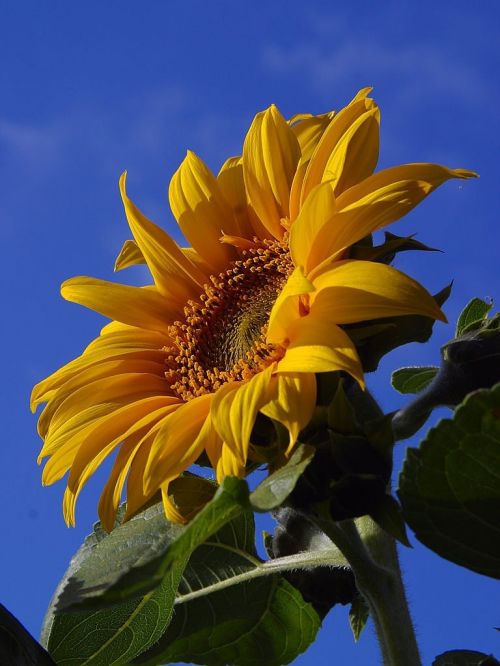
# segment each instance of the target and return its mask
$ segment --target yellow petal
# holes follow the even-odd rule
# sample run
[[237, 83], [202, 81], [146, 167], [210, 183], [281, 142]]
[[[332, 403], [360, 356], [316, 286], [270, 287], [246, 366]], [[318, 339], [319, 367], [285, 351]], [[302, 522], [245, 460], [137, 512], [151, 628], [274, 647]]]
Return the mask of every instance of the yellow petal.
[[[74, 512], [77, 499], [84, 485], [108, 455], [123, 441], [129, 437], [148, 429], [165, 414], [165, 410], [176, 409], [176, 406], [169, 406], [158, 409], [152, 409], [151, 401], [142, 401], [127, 406], [121, 410], [120, 418], [116, 418], [112, 415], [99, 421], [93, 428], [87, 430], [81, 438], [79, 449], [71, 465], [71, 470], [66, 491], [63, 500], [63, 510], [67, 524], [74, 525]], [[56, 459], [55, 455], [50, 462]]]
[[[95, 408], [88, 409], [72, 419], [76, 426], [69, 425], [65, 430], [64, 435], [50, 453], [50, 458], [46, 463], [43, 471], [42, 480], [44, 485], [52, 484], [63, 476], [71, 466], [82, 445], [90, 435], [93, 437], [103, 433], [109, 432], [109, 427], [113, 426], [120, 435], [126, 432], [132, 423], [131, 419], [136, 419], [160, 409], [170, 411], [177, 408], [177, 403], [163, 396], [156, 396], [136, 399], [134, 395], [130, 400], [112, 405], [110, 409], [102, 409], [101, 413]], [[101, 439], [101, 443], [104, 447], [110, 440]], [[97, 408], [110, 407], [109, 405], [101, 404]]]
[[236, 382], [230, 385], [231, 389], [219, 390], [213, 397], [211, 416], [214, 426], [225, 444], [229, 447], [242, 469], [246, 463], [250, 436], [258, 411], [268, 400], [269, 383], [274, 369], [274, 363], [267, 368], [257, 374], [245, 383]]
[[203, 286], [205, 277], [188, 259], [174, 240], [163, 230], [144, 216], [126, 194], [126, 172], [120, 177], [120, 190], [128, 222], [137, 244], [145, 258], [159, 291], [182, 308], [187, 299], [195, 297], [199, 294], [199, 287]]
[[379, 132], [380, 114], [379, 109], [375, 107], [366, 111], [355, 121], [343, 135], [336, 145], [329, 158], [323, 174], [322, 181], [330, 181], [334, 183], [334, 190], [337, 195], [371, 175], [377, 164], [379, 152]]
[[285, 454], [289, 455], [292, 451], [299, 433], [310, 421], [316, 404], [316, 379], [313, 373], [305, 373], [297, 374], [291, 373], [289, 374], [278, 374], [271, 378], [270, 387], [271, 394], [269, 402], [261, 408], [261, 412], [267, 416], [281, 423], [288, 429], [290, 437], [289, 446]]
[[288, 330], [290, 323], [300, 316], [300, 296], [313, 292], [315, 287], [305, 276], [302, 268], [299, 266], [294, 269], [277, 298], [271, 310], [266, 338], [267, 342], [273, 344], [279, 344], [288, 337]]
[[[290, 121], [292, 129], [298, 140], [301, 152], [301, 163], [308, 161], [311, 157], [321, 137], [333, 118], [334, 112], [324, 114], [300, 118], [296, 117]], [[297, 118], [296, 122], [293, 121]]]
[[220, 456], [216, 470], [216, 474], [218, 483], [222, 483], [222, 482], [226, 476], [244, 477], [245, 473], [245, 464], [242, 463], [239, 455], [236, 455], [231, 447], [224, 443], [222, 446]]
[[[322, 228], [332, 220], [336, 209], [336, 202], [332, 184], [326, 182], [314, 188], [305, 202], [297, 218], [291, 227], [289, 242], [291, 256], [295, 266], [302, 266], [306, 275], [316, 264], [314, 254], [311, 263], [310, 258], [312, 250], [316, 244], [316, 240]], [[324, 243], [328, 242], [327, 238]]]
[[116, 458], [110, 475], [99, 498], [98, 513], [100, 520], [104, 528], [109, 532], [113, 528], [120, 503], [124, 485], [131, 465], [139, 447], [141, 438], [137, 436], [131, 437], [123, 443]]
[[141, 327], [166, 333], [170, 324], [178, 317], [178, 309], [171, 308], [173, 304], [169, 301], [154, 288], [135, 287], [84, 276], [80, 276], [65, 281], [61, 286], [61, 294], [66, 300], [83, 305], [105, 316], [133, 326]]
[[330, 312], [320, 305], [314, 304], [311, 308], [310, 313], [295, 322], [289, 331], [290, 343], [283, 358], [278, 365], [278, 373], [315, 373], [342, 370], [354, 377], [362, 387], [364, 386], [363, 373], [357, 352], [352, 342], [346, 333], [333, 323]]
[[416, 281], [392, 267], [375, 262], [353, 260], [334, 263], [333, 267], [314, 279], [316, 291], [313, 297], [315, 305], [323, 307], [337, 323], [344, 324], [385, 317], [413, 314], [418, 314], [445, 321], [447, 320], [433, 297]]
[[324, 132], [310, 160], [303, 184], [301, 198], [302, 205], [313, 188], [325, 180], [325, 170], [336, 147], [345, 135], [361, 116], [367, 112], [377, 108], [375, 103], [371, 98], [362, 97], [353, 101], [334, 116], [329, 125]]
[[114, 271], [116, 272], [133, 265], [142, 264], [146, 263], [145, 257], [135, 241], [133, 240], [126, 240], [115, 262]]
[[164, 363], [138, 359], [129, 360], [123, 359], [116, 359], [106, 362], [98, 363], [81, 370], [66, 381], [62, 387], [54, 393], [49, 402], [40, 416], [38, 423], [38, 431], [42, 438], [47, 434], [51, 419], [58, 408], [74, 391], [97, 380], [129, 373], [146, 374], [153, 374], [161, 377], [164, 373]]
[[222, 195], [215, 177], [203, 161], [192, 152], [188, 151], [187, 155], [172, 178], [169, 187], [169, 198], [172, 211], [177, 220], [184, 235], [192, 246], [205, 260], [212, 268], [212, 272], [219, 272], [225, 269], [234, 256], [233, 249], [220, 243], [220, 238], [223, 232], [231, 233], [236, 230], [237, 226], [234, 221], [232, 211]]
[[65, 399], [60, 403], [52, 416], [50, 424], [50, 432], [54, 433], [59, 427], [64, 427], [73, 416], [77, 415], [88, 407], [102, 403], [111, 403], [117, 401], [126, 396], [140, 394], [149, 394], [166, 395], [168, 391], [168, 383], [163, 375], [130, 372], [107, 377], [102, 377], [82, 386], [76, 390], [65, 393]]
[[145, 472], [145, 489], [147, 493], [160, 488], [163, 484], [176, 477], [194, 463], [204, 449], [204, 437], [202, 431], [202, 427], [209, 412], [213, 394], [206, 394], [191, 400], [183, 405], [166, 420], [158, 432], [153, 443]]
[[289, 217], [289, 200], [291, 184], [300, 158], [300, 147], [294, 134], [276, 107], [273, 105], [265, 111], [257, 114], [246, 136], [243, 149], [243, 174], [250, 203], [265, 227], [275, 238], [282, 238], [283, 234], [281, 219]]
[[421, 199], [450, 178], [466, 179], [478, 176], [475, 172], [464, 169], [451, 169], [441, 165], [430, 163], [414, 163], [389, 168], [378, 172], [367, 178], [362, 182], [340, 195], [337, 202], [339, 210], [349, 210], [351, 206], [356, 207], [365, 205], [371, 201], [377, 190], [387, 188], [401, 189], [401, 184], [413, 182], [420, 187], [422, 191], [421, 198], [415, 201], [413, 205], [417, 205]]
[[151, 350], [139, 348], [127, 350], [119, 349], [114, 350], [110, 350], [104, 357], [102, 352], [90, 353], [79, 357], [67, 364], [38, 384], [33, 389], [30, 403], [33, 413], [41, 402], [45, 402], [52, 398], [56, 391], [73, 377], [83, 371], [90, 367], [103, 362], [103, 360], [137, 360], [152, 361], [160, 364], [165, 359], [165, 353], [160, 350]]
[[[249, 212], [248, 203], [243, 174], [243, 169], [241, 157], [231, 157], [223, 164], [217, 177], [219, 188], [222, 194], [231, 207], [233, 212], [235, 227], [230, 234], [251, 239], [255, 234]], [[224, 231], [229, 234], [230, 232], [229, 227], [225, 227]]]

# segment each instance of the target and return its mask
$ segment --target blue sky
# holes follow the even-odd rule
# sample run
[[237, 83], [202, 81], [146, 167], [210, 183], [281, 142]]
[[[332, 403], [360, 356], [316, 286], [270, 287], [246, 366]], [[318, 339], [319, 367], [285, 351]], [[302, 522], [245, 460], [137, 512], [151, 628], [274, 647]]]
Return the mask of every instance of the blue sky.
[[[32, 385], [80, 352], [102, 325], [101, 317], [60, 299], [59, 284], [68, 277], [82, 273], [112, 280], [115, 255], [129, 235], [118, 192], [118, 176], [127, 168], [129, 193], [149, 216], [175, 233], [167, 198], [167, 182], [190, 147], [216, 169], [229, 155], [238, 154], [252, 116], [274, 101], [285, 115], [306, 111], [318, 113], [345, 105], [361, 87], [371, 84], [382, 111], [381, 167], [407, 162], [430, 161], [477, 170], [482, 178], [462, 184], [450, 182], [391, 230], [400, 234], [418, 233], [418, 239], [446, 253], [403, 255], [397, 264], [435, 292], [454, 278], [454, 292], [445, 310], [451, 322], [472, 296], [493, 297], [499, 303], [498, 268], [500, 188], [498, 174], [500, 93], [498, 88], [500, 7], [496, 0], [404, 3], [400, 2], [296, 2], [163, 1], [49, 2], [0, 0], [0, 158], [3, 309], [2, 342], [3, 397], [0, 406], [3, 428], [0, 462], [3, 545], [0, 557], [0, 598], [36, 636], [49, 598], [70, 559], [95, 518], [96, 497], [106, 472], [98, 472], [79, 502], [76, 529], [66, 529], [61, 512], [62, 485], [42, 489], [36, 459], [40, 444], [27, 404]], [[440, 559], [413, 540], [414, 548], [401, 554], [425, 665], [445, 649], [460, 647], [498, 653], [498, 584]], [[352, 663], [371, 666], [378, 660], [374, 635], [370, 628], [355, 647], [348, 628], [345, 608], [329, 615], [315, 646], [295, 662], [301, 666]], [[388, 356], [370, 384], [385, 410], [395, 409], [403, 400], [387, 385], [390, 372], [401, 365], [437, 362], [439, 345], [452, 336], [452, 327], [438, 324], [432, 344], [401, 349]], [[145, 279], [141, 268], [119, 277], [136, 283]], [[404, 445], [398, 445], [396, 470], [401, 463]]]

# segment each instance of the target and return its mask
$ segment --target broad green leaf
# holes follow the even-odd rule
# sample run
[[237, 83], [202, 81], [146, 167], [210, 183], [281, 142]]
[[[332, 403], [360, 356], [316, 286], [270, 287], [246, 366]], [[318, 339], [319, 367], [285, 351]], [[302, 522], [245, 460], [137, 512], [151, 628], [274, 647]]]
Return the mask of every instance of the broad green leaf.
[[0, 603], [0, 664], [7, 666], [55, 666], [55, 663], [49, 655], [42, 647], [28, 632], [20, 622]]
[[252, 579], [252, 574], [261, 564], [255, 551], [253, 515], [247, 510], [213, 535], [193, 553], [179, 586], [173, 621], [158, 643], [133, 662], [149, 666], [183, 661], [208, 666], [223, 666], [227, 664], [238, 666], [278, 666], [289, 663], [308, 647], [315, 637], [321, 622], [312, 606], [304, 601], [300, 593], [281, 576], [272, 574], [265, 577]]
[[[155, 507], [155, 519], [152, 524], [148, 511], [141, 515], [143, 523], [133, 525], [131, 521], [115, 529], [90, 558], [82, 564], [77, 574], [69, 582], [68, 589], [57, 604], [60, 608], [72, 606], [90, 607], [116, 603], [135, 596], [144, 595], [157, 588], [171, 569], [175, 569], [178, 563], [184, 561], [198, 545], [228, 522], [241, 513], [248, 504], [248, 487], [245, 481], [234, 477], [226, 477], [217, 490], [213, 498], [193, 519], [186, 527], [169, 523], [164, 516], [160, 504]], [[138, 535], [136, 540], [129, 535], [131, 528]]]
[[432, 666], [499, 666], [500, 663], [492, 656], [487, 655], [481, 652], [466, 650], [452, 650], [437, 656], [433, 662]]
[[[395, 348], [411, 342], [426, 342], [431, 336], [435, 321], [431, 318], [419, 315], [405, 315], [396, 317], [378, 319], [362, 324], [346, 325], [345, 329], [356, 344], [359, 355], [365, 372], [372, 372], [377, 369], [380, 359], [386, 354]], [[440, 307], [448, 298], [451, 292], [451, 284], [433, 296]]]
[[250, 504], [255, 511], [262, 512], [271, 511], [282, 504], [293, 490], [299, 478], [314, 456], [315, 448], [304, 444], [300, 444], [293, 453], [286, 465], [282, 467], [270, 475], [263, 481], [259, 485], [250, 495]]
[[353, 600], [349, 613], [349, 621], [355, 642], [358, 641], [364, 629], [369, 618], [369, 608], [367, 603], [361, 594], [357, 593]]
[[418, 367], [407, 367], [401, 368], [392, 373], [391, 383], [394, 388], [401, 393], [406, 394], [412, 394], [419, 393], [428, 386], [439, 371], [439, 368], [435, 366], [422, 366]]
[[457, 409], [453, 419], [445, 419], [432, 428], [418, 449], [409, 449], [399, 481], [398, 494], [402, 504], [404, 517], [420, 541], [443, 557], [472, 570], [494, 578], [500, 578], [500, 448], [500, 383], [491, 389], [483, 389], [470, 394]]
[[56, 661], [64, 661], [71, 666], [90, 664], [97, 666], [128, 664], [133, 658], [158, 640], [170, 622], [174, 600], [180, 578], [192, 551], [209, 536], [227, 522], [242, 512], [248, 500], [248, 488], [244, 481], [228, 477], [217, 491], [212, 501], [185, 527], [171, 524], [165, 518], [162, 505], [155, 505], [107, 534], [98, 526], [71, 563], [70, 568], [56, 592], [55, 598], [48, 612], [43, 634], [49, 651]]
[[474, 298], [467, 304], [459, 316], [456, 328], [455, 337], [459, 337], [465, 333], [476, 325], [480, 325], [486, 318], [492, 307], [492, 303], [488, 303], [478, 298]]
[[[155, 505], [108, 535], [98, 527], [87, 539], [73, 560], [55, 595], [46, 617], [41, 638], [55, 661], [70, 666], [107, 666], [112, 663], [116, 666], [128, 664], [131, 659], [158, 640], [170, 621], [176, 591], [187, 557], [180, 559], [165, 577], [159, 587], [143, 597], [138, 597], [99, 609], [67, 612], [60, 610], [60, 606], [91, 594], [94, 598], [101, 586], [109, 585], [128, 566], [140, 560], [141, 551], [148, 557], [160, 541], [164, 548], [167, 538], [174, 538], [180, 526], [171, 526], [165, 519], [161, 505]], [[156, 537], [157, 529], [161, 536]]]

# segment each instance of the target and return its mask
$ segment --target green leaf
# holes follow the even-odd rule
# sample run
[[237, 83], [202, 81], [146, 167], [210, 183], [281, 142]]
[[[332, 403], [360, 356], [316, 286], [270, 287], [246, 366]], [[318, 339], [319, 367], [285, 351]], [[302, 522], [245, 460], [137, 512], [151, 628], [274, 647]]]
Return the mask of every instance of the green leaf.
[[[178, 561], [157, 589], [142, 597], [138, 597], [96, 610], [83, 610], [75, 612], [60, 611], [60, 606], [99, 592], [100, 586], [110, 585], [116, 576], [139, 557], [142, 549], [146, 557], [160, 541], [165, 544], [165, 524], [172, 528], [167, 533], [172, 539], [180, 528], [169, 524], [165, 519], [161, 505], [155, 505], [108, 535], [97, 525], [93, 534], [89, 536], [71, 563], [68, 571], [59, 586], [46, 617], [42, 634], [42, 640], [57, 663], [63, 662], [69, 666], [91, 665], [100, 666], [127, 664], [138, 654], [158, 640], [170, 621], [176, 591], [187, 557]], [[162, 538], [156, 538], [156, 529]], [[117, 566], [116, 575], [113, 568], [115, 562]]]
[[364, 629], [369, 618], [369, 608], [367, 603], [362, 595], [358, 593], [353, 600], [349, 613], [349, 621], [355, 642], [358, 641]]
[[[361, 324], [346, 325], [345, 329], [355, 343], [365, 372], [372, 372], [377, 369], [380, 359], [386, 354], [395, 348], [411, 342], [426, 342], [431, 336], [435, 321], [431, 318], [419, 315], [406, 315], [396, 317], [384, 318]], [[433, 296], [440, 307], [447, 299], [451, 292], [451, 284]]]
[[[289, 663], [308, 647], [315, 637], [320, 625], [319, 617], [310, 604], [306, 603], [299, 592], [281, 576], [273, 574], [251, 580], [252, 574], [260, 564], [254, 545], [253, 513], [246, 511], [224, 527], [194, 552], [184, 573], [175, 604], [174, 618], [167, 631], [156, 645], [133, 662], [149, 666], [183, 661], [208, 666], [221, 666], [228, 664], [239, 666], [276, 666]], [[239, 584], [234, 584], [236, 576], [240, 576]]]
[[[141, 524], [137, 530], [138, 540], [131, 538], [129, 532], [132, 521], [121, 526], [112, 532], [98, 551], [99, 561], [94, 554], [92, 561], [84, 563], [70, 584], [70, 589], [59, 603], [60, 607], [76, 606], [87, 607], [101, 606], [106, 603], [115, 603], [136, 596], [146, 594], [159, 586], [167, 574], [190, 555], [192, 551], [226, 523], [241, 513], [248, 504], [248, 487], [245, 481], [234, 477], [226, 477], [217, 490], [213, 498], [193, 519], [186, 527], [169, 523], [163, 515], [163, 510], [156, 507], [156, 520], [152, 524], [148, 513], [140, 514], [147, 522], [146, 528]], [[125, 551], [125, 559], [120, 558], [121, 551]]]
[[474, 297], [465, 307], [459, 316], [456, 328], [455, 337], [459, 337], [472, 328], [474, 328], [485, 320], [493, 304]]
[[312, 446], [300, 444], [293, 453], [286, 465], [282, 467], [270, 475], [263, 481], [259, 485], [250, 495], [250, 504], [255, 511], [262, 512], [271, 511], [282, 504], [293, 490], [299, 478], [314, 456], [315, 448]]
[[439, 368], [435, 366], [416, 366], [414, 367], [404, 367], [393, 372], [391, 379], [391, 383], [394, 388], [401, 393], [406, 394], [412, 394], [419, 393], [429, 385], [434, 377], [439, 372]]
[[0, 664], [4, 664], [10, 666], [55, 666], [55, 663], [50, 656], [42, 647], [28, 632], [20, 622], [0, 603]]
[[443, 557], [472, 570], [494, 578], [500, 578], [500, 454], [500, 383], [491, 389], [483, 389], [470, 394], [457, 409], [453, 419], [446, 419], [430, 430], [418, 449], [409, 449], [399, 481], [398, 495], [402, 504], [404, 517], [420, 541]]
[[433, 662], [432, 666], [498, 666], [499, 662], [493, 657], [477, 651], [461, 650], [452, 650], [437, 656]]
[[70, 666], [89, 664], [100, 666], [127, 664], [138, 654], [156, 642], [169, 624], [179, 581], [192, 551], [214, 532], [243, 511], [248, 502], [248, 488], [245, 482], [239, 479], [228, 477], [217, 491], [212, 501], [185, 527], [171, 524], [165, 518], [162, 505], [155, 505], [107, 534], [98, 526], [74, 558], [67, 573], [55, 594], [55, 598], [47, 614], [43, 635], [49, 651], [57, 661], [67, 660]]

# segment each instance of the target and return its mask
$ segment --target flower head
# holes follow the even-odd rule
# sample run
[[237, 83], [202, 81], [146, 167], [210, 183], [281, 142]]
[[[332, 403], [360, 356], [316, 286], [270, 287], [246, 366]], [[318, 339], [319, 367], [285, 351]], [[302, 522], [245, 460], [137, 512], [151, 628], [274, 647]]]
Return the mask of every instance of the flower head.
[[189, 152], [170, 182], [169, 197], [172, 210], [190, 247], [182, 249], [166, 232], [145, 217], [127, 196], [125, 173], [119, 181], [125, 212], [134, 239], [126, 242], [117, 260], [116, 270], [145, 261], [152, 275], [153, 285], [134, 287], [81, 276], [62, 283], [63, 298], [86, 306], [112, 319], [82, 354], [37, 385], [33, 390], [32, 405], [47, 403], [38, 421], [44, 443], [39, 460], [48, 457], [42, 480], [50, 484], [69, 474], [63, 505], [66, 522], [74, 524], [75, 502], [84, 484], [108, 455], [119, 449], [99, 503], [99, 512], [104, 525], [111, 530], [125, 483], [127, 487], [127, 516], [133, 515], [161, 489], [167, 516], [174, 520], [182, 519], [169, 497], [168, 486], [205, 452], [219, 480], [228, 475], [243, 476], [254, 455], [251, 432], [259, 412], [285, 425], [290, 435], [284, 455], [290, 455], [299, 433], [308, 424], [316, 404], [316, 373], [343, 370], [364, 386], [363, 372], [354, 343], [341, 325], [395, 315], [418, 314], [445, 320], [436, 302], [421, 285], [387, 264], [349, 259], [350, 247], [371, 233], [399, 219], [447, 179], [473, 177], [473, 172], [430, 164], [408, 164], [373, 173], [378, 159], [379, 109], [365, 88], [339, 113], [296, 116], [287, 122], [274, 105], [257, 114], [246, 136], [241, 157], [229, 158], [216, 177], [198, 156]]

